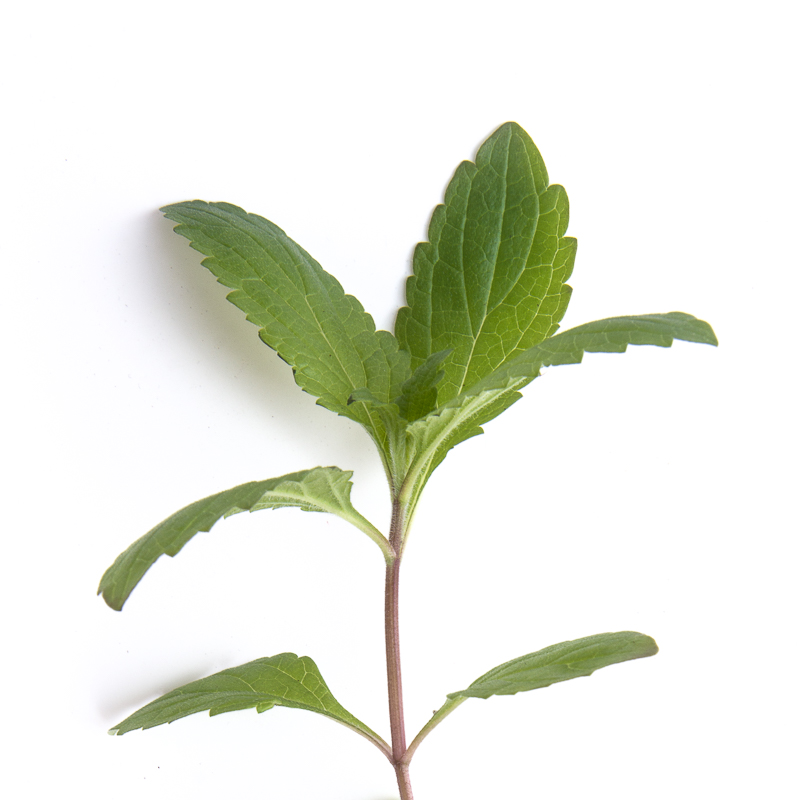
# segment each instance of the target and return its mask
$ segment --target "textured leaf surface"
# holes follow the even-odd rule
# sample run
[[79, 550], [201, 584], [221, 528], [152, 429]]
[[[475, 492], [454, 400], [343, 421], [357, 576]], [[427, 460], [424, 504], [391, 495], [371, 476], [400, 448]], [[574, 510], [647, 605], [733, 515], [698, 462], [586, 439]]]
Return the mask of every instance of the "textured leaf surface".
[[601, 634], [561, 643], [507, 662], [487, 672], [471, 684], [467, 689], [449, 694], [444, 704], [434, 714], [409, 745], [405, 760], [410, 761], [420, 744], [444, 719], [469, 698], [474, 697], [485, 699], [495, 695], [509, 695], [546, 687], [555, 683], [589, 675], [601, 668], [622, 662], [655, 655], [658, 651], [657, 645], [651, 637], [635, 632], [618, 632]]
[[307, 511], [328, 512], [344, 518], [366, 533], [384, 549], [388, 546], [384, 538], [351, 504], [350, 497], [352, 472], [346, 472], [334, 467], [318, 467], [313, 469], [285, 475], [277, 478], [247, 483], [195, 502], [177, 512], [145, 534], [120, 555], [102, 577], [98, 591], [111, 608], [120, 610], [132, 591], [155, 561], [162, 555], [175, 556], [192, 537], [199, 532], [208, 531], [222, 518], [239, 512], [286, 507], [295, 507]]
[[444, 376], [443, 363], [452, 351], [446, 350], [432, 355], [415, 370], [411, 378], [403, 384], [402, 395], [395, 401], [402, 417], [407, 420], [412, 421], [422, 417], [435, 409], [437, 404], [437, 385]]
[[352, 394], [350, 400], [351, 404], [363, 404], [368, 410], [371, 417], [379, 421], [384, 433], [380, 446], [390, 490], [394, 497], [404, 479], [407, 470], [406, 449], [406, 442], [408, 421], [401, 416], [398, 404], [402, 399], [389, 403], [381, 402], [366, 389], [360, 389]]
[[538, 376], [542, 367], [575, 363], [580, 363], [585, 352], [624, 352], [628, 345], [652, 345], [669, 347], [675, 339], [717, 345], [717, 340], [709, 324], [679, 311], [665, 314], [620, 317], [594, 321], [560, 333], [534, 346], [505, 364], [439, 409], [409, 426], [406, 457], [411, 467], [404, 492], [413, 504], [431, 473], [441, 462], [452, 447], [482, 432], [481, 426], [495, 417], [519, 399], [519, 390]]
[[393, 335], [386, 331], [376, 331], [373, 320], [355, 297], [345, 294], [337, 280], [322, 269], [315, 260], [273, 223], [230, 204], [193, 201], [168, 206], [162, 209], [166, 217], [178, 223], [175, 231], [190, 240], [191, 246], [208, 257], [202, 262], [222, 284], [234, 289], [227, 298], [245, 313], [248, 319], [259, 327], [261, 338], [294, 368], [296, 382], [306, 391], [319, 398], [319, 403], [339, 414], [353, 417], [372, 430], [367, 408], [361, 405], [348, 408], [347, 401], [354, 390], [366, 387], [381, 401], [388, 402], [400, 394], [402, 385], [410, 376], [408, 353], [401, 352]]
[[577, 242], [565, 236], [569, 213], [567, 196], [562, 186], [548, 186], [548, 177], [542, 158], [528, 134], [516, 123], [506, 123], [491, 135], [478, 151], [475, 163], [464, 161], [458, 168], [445, 193], [445, 202], [434, 210], [429, 228], [429, 241], [416, 246], [413, 273], [406, 283], [407, 304], [398, 314], [396, 330], [401, 346], [412, 353], [412, 368], [417, 368], [433, 353], [452, 348], [438, 392], [440, 404], [445, 403], [507, 361], [555, 332], [565, 312], [571, 289], [564, 284], [572, 272]]
[[452, 699], [475, 697], [486, 698], [495, 695], [507, 695], [542, 688], [558, 682], [589, 675], [598, 669], [622, 662], [655, 655], [659, 649], [651, 637], [635, 632], [617, 632], [600, 634], [557, 644], [502, 664], [481, 676], [466, 689], [447, 695]]
[[108, 733], [121, 735], [134, 730], [149, 728], [174, 721], [189, 715], [208, 710], [211, 716], [232, 711], [254, 708], [261, 712], [277, 706], [307, 710], [327, 716], [359, 733], [388, 753], [388, 747], [384, 740], [342, 707], [332, 695], [313, 660], [307, 656], [299, 657], [292, 653], [284, 653], [272, 657], [262, 658], [190, 683], [166, 694], [135, 712]]

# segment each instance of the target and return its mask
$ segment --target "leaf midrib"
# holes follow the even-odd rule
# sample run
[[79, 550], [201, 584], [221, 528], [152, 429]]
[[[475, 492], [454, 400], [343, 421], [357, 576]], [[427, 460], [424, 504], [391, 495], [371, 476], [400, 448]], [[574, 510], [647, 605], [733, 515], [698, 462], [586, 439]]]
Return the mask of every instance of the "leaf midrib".
[[[308, 300], [308, 292], [303, 291], [303, 301], [315, 322], [318, 330], [345, 376], [351, 384], [354, 390], [361, 387], [357, 384], [367, 382], [367, 376], [363, 369], [363, 365], [360, 357], [357, 352], [355, 361], [361, 369], [363, 381], [354, 381], [349, 370], [341, 360], [337, 351], [333, 346], [322, 326], [314, 309]], [[263, 250], [263, 246], [252, 232], [237, 224], [236, 228], [254, 243], [257, 249]], [[250, 257], [238, 252], [234, 247], [230, 247], [253, 271], [263, 282], [263, 277], [255, 267]], [[228, 222], [213, 205], [207, 204], [207, 208], [211, 210], [212, 216], [218, 220], [218, 226], [224, 228]], [[287, 247], [285, 242], [275, 239], [290, 261], [294, 264], [294, 256]], [[294, 282], [281, 262], [271, 259], [290, 283]], [[364, 408], [372, 429], [376, 430], [375, 418], [371, 409]], [[302, 271], [299, 271], [303, 287], [307, 289]], [[307, 340], [303, 337], [304, 343], [308, 349], [312, 349]], [[224, 242], [216, 239], [217, 243], [224, 246]], [[346, 296], [346, 292], [342, 286], [343, 295]], [[236, 221], [240, 222], [238, 218], [233, 215]], [[329, 296], [326, 290], [324, 295]]]
[[[455, 396], [461, 394], [463, 390], [477, 343], [489, 314], [486, 309], [488, 309], [489, 300], [491, 296], [491, 285], [494, 281], [497, 259], [497, 253], [499, 252], [502, 236], [498, 236], [492, 271], [492, 278], [486, 300], [483, 317], [480, 324], [477, 334], [473, 334], [472, 343], [460, 384], [456, 391]], [[509, 145], [506, 151], [505, 168], [505, 182], [503, 197], [501, 220], [504, 219], [508, 195], [508, 187], [507, 180], [510, 155], [510, 138]], [[527, 261], [530, 255], [536, 231], [538, 229], [539, 215], [537, 212], [537, 218], [532, 232], [523, 270], [527, 267]], [[503, 302], [513, 290], [519, 281], [519, 279], [511, 285], [503, 296], [496, 304], [495, 308]], [[465, 300], [466, 298], [466, 277], [464, 269], [462, 272], [462, 279], [465, 289]], [[471, 333], [473, 329], [471, 317], [468, 312], [467, 316], [470, 322]], [[523, 331], [516, 342], [515, 348], [524, 335]], [[463, 238], [464, 232], [462, 229], [462, 261], [463, 259]], [[534, 183], [534, 192], [539, 195]], [[548, 290], [552, 283], [552, 273], [551, 275], [551, 282], [548, 286]], [[525, 156], [529, 161], [527, 152], [525, 152]], [[466, 214], [464, 227], [466, 227]]]
[[[318, 330], [322, 336], [343, 372], [355, 389], [359, 388], [358, 381], [354, 381], [349, 370], [341, 360], [323, 328], [315, 311], [308, 299], [308, 288], [302, 270], [298, 269], [299, 276], [305, 290], [302, 294], [303, 302], [313, 318]], [[253, 242], [257, 249], [264, 249], [262, 244], [251, 231], [237, 225], [237, 229]], [[249, 257], [237, 252], [235, 248], [229, 248], [242, 258], [259, 278], [263, 281], [263, 277]], [[287, 248], [285, 242], [276, 240], [279, 245], [286, 255], [288, 260], [297, 268], [294, 255]], [[290, 283], [294, 283], [293, 279], [287, 272], [283, 264], [279, 261], [272, 260], [284, 276]], [[219, 213], [213, 213], [215, 217], [225, 226], [225, 221]], [[360, 357], [355, 360], [364, 371]], [[314, 275], [318, 287], [324, 289]], [[329, 293], [325, 290], [325, 295], [329, 300]], [[218, 244], [224, 245], [224, 243], [217, 239]], [[209, 206], [215, 212], [217, 211], [213, 206]], [[343, 295], [347, 294], [342, 287]], [[366, 381], [366, 375], [363, 375], [364, 381]]]

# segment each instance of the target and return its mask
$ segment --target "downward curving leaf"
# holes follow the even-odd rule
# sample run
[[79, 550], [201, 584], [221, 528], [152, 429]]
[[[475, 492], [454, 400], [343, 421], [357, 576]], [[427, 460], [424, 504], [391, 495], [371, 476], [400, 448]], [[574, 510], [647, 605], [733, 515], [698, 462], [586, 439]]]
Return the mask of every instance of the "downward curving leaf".
[[572, 271], [577, 241], [565, 237], [569, 213], [567, 195], [562, 186], [548, 186], [547, 171], [537, 148], [526, 132], [516, 123], [506, 123], [493, 133], [480, 148], [475, 163], [464, 161], [457, 169], [445, 193], [445, 202], [434, 210], [429, 227], [429, 242], [418, 244], [414, 256], [414, 274], [407, 280], [407, 304], [397, 315], [396, 333], [401, 346], [411, 352], [413, 369], [439, 350], [452, 349], [439, 390], [439, 404], [445, 403], [519, 353], [554, 333], [565, 311], [571, 291], [565, 283]]
[[363, 423], [379, 440], [383, 435], [365, 406], [346, 406], [353, 390], [367, 387], [381, 402], [388, 402], [400, 394], [402, 385], [410, 376], [409, 355], [399, 350], [397, 340], [388, 331], [376, 331], [373, 319], [353, 296], [345, 294], [340, 284], [306, 252], [273, 223], [230, 204], [192, 201], [168, 206], [162, 209], [165, 216], [178, 223], [175, 231], [190, 240], [192, 247], [208, 257], [202, 262], [222, 284], [233, 289], [227, 298], [246, 313], [248, 319], [259, 327], [261, 339], [293, 367], [296, 381], [305, 391], [318, 397], [321, 405]]
[[519, 391], [538, 376], [542, 367], [567, 364], [580, 363], [585, 352], [624, 352], [629, 344], [669, 347], [675, 339], [717, 345], [717, 340], [709, 324], [681, 312], [611, 318], [587, 323], [549, 338], [508, 362], [440, 408], [409, 426], [406, 456], [410, 467], [403, 495], [413, 506], [429, 476], [454, 446], [483, 432], [481, 426], [495, 417], [521, 397]]
[[345, 472], [335, 467], [316, 468], [267, 480], [247, 483], [195, 502], [177, 512], [145, 534], [120, 555], [102, 577], [98, 591], [111, 608], [120, 610], [132, 591], [155, 561], [162, 555], [175, 556], [197, 532], [209, 531], [221, 518], [242, 512], [285, 507], [295, 507], [306, 511], [329, 512], [345, 519], [364, 532], [380, 546], [387, 558], [391, 553], [385, 538], [351, 505], [350, 498], [352, 472]]
[[466, 689], [448, 694], [446, 701], [423, 728], [408, 748], [406, 760], [409, 761], [424, 738], [447, 716], [468, 698], [475, 697], [485, 699], [495, 695], [509, 695], [546, 687], [555, 683], [590, 675], [596, 670], [618, 663], [654, 655], [658, 652], [658, 647], [651, 637], [635, 632], [618, 632], [600, 634], [557, 644], [502, 664], [481, 676]]
[[386, 754], [391, 755], [388, 746], [382, 738], [342, 707], [332, 695], [313, 660], [307, 656], [299, 657], [292, 653], [284, 653], [275, 656], [256, 660], [187, 684], [166, 694], [135, 712], [108, 732], [113, 735], [122, 735], [133, 730], [150, 728], [175, 721], [186, 716], [208, 710], [211, 716], [232, 711], [254, 708], [260, 713], [276, 706], [307, 710], [327, 716], [368, 739]]

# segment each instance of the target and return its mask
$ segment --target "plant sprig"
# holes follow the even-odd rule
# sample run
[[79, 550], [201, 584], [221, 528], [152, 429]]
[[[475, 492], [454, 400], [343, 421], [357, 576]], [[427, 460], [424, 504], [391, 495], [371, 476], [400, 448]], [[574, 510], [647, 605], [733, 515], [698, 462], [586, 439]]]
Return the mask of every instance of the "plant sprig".
[[307, 253], [273, 223], [227, 203], [184, 202], [161, 209], [205, 259], [201, 262], [232, 292], [227, 296], [259, 329], [259, 337], [293, 368], [296, 382], [322, 406], [363, 426], [377, 447], [387, 476], [392, 504], [391, 528], [384, 534], [355, 509], [350, 499], [352, 473], [333, 467], [321, 467], [237, 486], [193, 503], [159, 524], [123, 552], [104, 574], [98, 591], [112, 609], [121, 610], [131, 592], [160, 555], [175, 556], [193, 536], [232, 514], [285, 507], [335, 514], [351, 523], [378, 545], [386, 565], [385, 632], [391, 734], [389, 744], [335, 701], [313, 660], [287, 653], [253, 661], [179, 687], [138, 710], [111, 730], [112, 735], [163, 724], [206, 709], [211, 715], [254, 707], [260, 714], [276, 705], [304, 709], [328, 716], [371, 741], [393, 764], [402, 800], [412, 800], [409, 763], [423, 739], [467, 698], [532, 691], [618, 663], [656, 654], [654, 639], [636, 632], [604, 633], [554, 645], [494, 667], [465, 689], [451, 694], [409, 745], [405, 734], [398, 616], [400, 567], [417, 504], [429, 477], [456, 445], [483, 432], [482, 427], [522, 397], [519, 391], [538, 377], [543, 367], [580, 363], [586, 352], [623, 353], [630, 344], [669, 347], [674, 339], [717, 345], [709, 324], [680, 312], [609, 318], [557, 333], [572, 291], [567, 283], [575, 263], [576, 239], [565, 236], [570, 208], [564, 187], [550, 184], [544, 162], [529, 135], [516, 123], [505, 123], [483, 143], [474, 162], [462, 162], [430, 221], [428, 241], [417, 245], [406, 291], [407, 305], [398, 311], [395, 334], [377, 330], [369, 313]]

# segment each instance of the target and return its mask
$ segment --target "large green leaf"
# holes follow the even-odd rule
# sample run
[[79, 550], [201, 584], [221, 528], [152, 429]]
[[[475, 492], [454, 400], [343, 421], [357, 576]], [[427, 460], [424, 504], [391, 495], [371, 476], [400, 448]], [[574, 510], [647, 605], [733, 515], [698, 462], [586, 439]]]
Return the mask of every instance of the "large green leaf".
[[235, 290], [227, 296], [260, 330], [260, 337], [293, 367], [296, 381], [306, 391], [319, 398], [319, 404], [364, 424], [381, 445], [382, 432], [365, 405], [347, 406], [352, 391], [365, 387], [377, 398], [385, 403], [400, 395], [402, 384], [410, 377], [409, 356], [398, 348], [397, 340], [388, 331], [376, 331], [374, 321], [355, 297], [345, 294], [339, 282], [279, 228], [267, 220], [229, 204], [192, 201], [163, 207], [164, 215], [178, 224], [174, 230], [191, 241], [191, 246], [208, 257], [202, 262], [222, 284]]
[[546, 687], [555, 683], [590, 675], [597, 670], [610, 665], [654, 655], [659, 651], [653, 638], [640, 633], [627, 632], [605, 633], [560, 643], [502, 664], [481, 676], [466, 689], [448, 694], [445, 702], [418, 734], [409, 747], [405, 760], [409, 761], [424, 738], [446, 717], [468, 698], [476, 697], [485, 699], [495, 695], [510, 695]]
[[211, 716], [232, 711], [254, 708], [260, 713], [277, 706], [307, 710], [324, 715], [355, 731], [369, 740], [389, 756], [389, 747], [382, 738], [342, 707], [332, 695], [313, 660], [307, 656], [299, 657], [292, 653], [284, 653], [271, 657], [258, 659], [187, 684], [168, 693], [138, 710], [109, 731], [113, 735], [122, 735], [133, 730], [150, 728], [175, 721], [186, 716], [208, 710]]
[[199, 532], [207, 531], [222, 518], [239, 512], [286, 507], [295, 507], [306, 511], [329, 512], [345, 519], [364, 532], [379, 545], [388, 559], [392, 553], [385, 538], [352, 505], [350, 498], [352, 472], [346, 472], [334, 467], [318, 467], [313, 469], [285, 475], [277, 478], [247, 483], [195, 502], [177, 512], [145, 534], [120, 555], [102, 577], [98, 591], [111, 608], [120, 610], [132, 591], [155, 561], [163, 555], [175, 556], [192, 537]]
[[679, 312], [611, 318], [588, 323], [550, 337], [503, 365], [445, 405], [409, 426], [406, 456], [409, 468], [402, 494], [412, 509], [428, 477], [454, 446], [482, 432], [481, 426], [495, 417], [519, 399], [519, 390], [536, 378], [542, 367], [557, 365], [580, 363], [585, 352], [624, 352], [628, 345], [652, 345], [669, 347], [675, 339], [717, 345], [717, 339], [708, 323]]
[[553, 334], [565, 312], [571, 289], [565, 285], [574, 264], [576, 240], [564, 237], [569, 213], [567, 196], [562, 186], [548, 186], [548, 176], [540, 154], [527, 133], [517, 123], [506, 123], [493, 133], [480, 148], [475, 163], [464, 161], [458, 168], [445, 193], [445, 202], [434, 210], [429, 227], [429, 242], [418, 244], [414, 256], [414, 274], [406, 281], [407, 306], [399, 310], [395, 329], [399, 342], [412, 354], [412, 368], [416, 368], [434, 353], [452, 348], [438, 392], [439, 403], [445, 403], [519, 353]]

